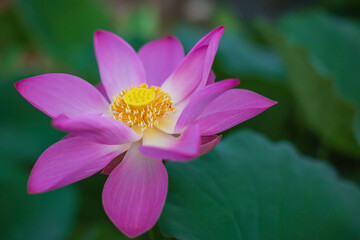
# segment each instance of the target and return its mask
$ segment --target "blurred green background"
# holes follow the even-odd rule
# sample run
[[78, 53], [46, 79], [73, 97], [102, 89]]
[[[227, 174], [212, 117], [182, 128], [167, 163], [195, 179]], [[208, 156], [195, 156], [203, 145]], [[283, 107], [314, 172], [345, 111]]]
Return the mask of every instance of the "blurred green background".
[[26, 191], [27, 178], [38, 156], [48, 147], [65, 135], [51, 128], [49, 118], [26, 102], [12, 85], [25, 77], [52, 72], [73, 74], [95, 84], [100, 81], [93, 49], [93, 33], [98, 29], [109, 30], [121, 36], [137, 49], [148, 41], [171, 34], [179, 38], [187, 51], [207, 32], [219, 25], [226, 26], [213, 67], [218, 80], [231, 77], [241, 79], [240, 88], [249, 89], [279, 102], [266, 112], [224, 133], [223, 141], [214, 151], [191, 163], [166, 163], [169, 174], [169, 193], [163, 213], [156, 227], [139, 239], [317, 239], [360, 239], [360, 109], [360, 0], [258, 0], [246, 1], [194, 0], [174, 1], [168, 0], [128, 1], [104, 0], [0, 0], [0, 240], [26, 239], [43, 240], [62, 239], [88, 240], [107, 239], [127, 239], [112, 224], [103, 211], [100, 194], [107, 176], [99, 174], [65, 188], [38, 195], [28, 195]]

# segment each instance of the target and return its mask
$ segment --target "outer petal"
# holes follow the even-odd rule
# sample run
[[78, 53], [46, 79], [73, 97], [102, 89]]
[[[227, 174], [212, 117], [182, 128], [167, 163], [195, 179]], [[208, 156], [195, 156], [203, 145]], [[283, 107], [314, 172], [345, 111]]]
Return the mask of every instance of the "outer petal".
[[19, 93], [34, 106], [51, 117], [56, 117], [63, 114], [70, 117], [74, 117], [85, 113], [94, 112], [107, 112], [108, 104], [102, 95], [96, 89], [96, 88], [89, 83], [78, 77], [66, 74], [45, 74], [25, 79], [16, 83], [15, 86]]
[[110, 100], [107, 95], [104, 85], [102, 83], [98, 83], [100, 84], [95, 85], [96, 89], [100, 92], [109, 103], [109, 105], [111, 101]]
[[215, 135], [212, 135], [208, 136], [202, 136], [201, 139], [201, 143], [199, 156], [203, 155], [211, 151], [220, 141], [222, 137], [221, 135], [219, 136]]
[[198, 42], [190, 52], [190, 53], [204, 46], [207, 46], [207, 50], [206, 59], [204, 65], [202, 80], [199, 86], [199, 88], [201, 88], [205, 86], [209, 76], [211, 69], [218, 47], [221, 38], [224, 30], [224, 26], [219, 26], [205, 36], [199, 41]]
[[110, 100], [124, 89], [130, 87], [130, 85], [138, 85], [146, 82], [144, 69], [138, 56], [131, 46], [118, 36], [112, 33], [104, 31], [97, 31], [94, 37], [95, 47], [95, 51], [102, 81]]
[[190, 97], [190, 101], [182, 112], [178, 120], [175, 128], [175, 132], [180, 130], [189, 124], [196, 119], [209, 103], [214, 99], [223, 93], [227, 90], [234, 87], [239, 84], [239, 80], [235, 79], [228, 79], [230, 80], [225, 80], [209, 85], [204, 88], [199, 90]]
[[211, 70], [207, 80], [206, 85], [209, 85], [215, 83], [216, 76], [214, 72], [212, 71]]
[[146, 74], [147, 83], [150, 85], [161, 86], [165, 79], [169, 77], [174, 71], [177, 67], [184, 57], [184, 51], [182, 45], [175, 37], [169, 36], [164, 38], [150, 42], [146, 44], [139, 50], [138, 54], [144, 66]]
[[74, 118], [68, 118], [64, 116], [61, 116], [53, 120], [53, 125], [58, 129], [66, 131], [87, 139], [93, 142], [112, 145], [122, 144], [139, 141], [140, 136], [127, 125], [119, 121], [109, 117], [102, 116], [99, 114], [87, 114]]
[[39, 158], [32, 170], [28, 184], [28, 193], [38, 193], [47, 191], [62, 187], [90, 176], [101, 170], [103, 168], [114, 158], [119, 154], [128, 149], [130, 145], [113, 146], [107, 145], [103, 145], [90, 142], [78, 137], [72, 137], [60, 141], [48, 148]]
[[200, 140], [201, 142], [198, 126], [194, 125], [186, 130], [181, 136], [175, 137], [171, 135], [161, 131], [154, 128], [148, 129], [144, 132], [143, 139], [143, 145], [138, 147], [141, 153], [149, 157], [180, 161], [191, 160], [199, 155], [200, 147]]
[[126, 154], [126, 152], [123, 153], [119, 155], [115, 158], [105, 167], [101, 173], [105, 175], [109, 175], [122, 161], [124, 157]]
[[197, 49], [188, 54], [180, 64], [173, 74], [165, 81], [161, 87], [162, 89], [170, 94], [175, 104], [185, 99], [195, 91], [198, 87], [201, 82], [203, 74], [203, 69], [206, 55], [207, 51], [207, 46], [205, 46]]
[[132, 147], [126, 154], [122, 162], [112, 171], [105, 184], [103, 192], [103, 203], [105, 211], [113, 223], [124, 233], [130, 237], [135, 237], [149, 230], [157, 221], [164, 205], [167, 192], [168, 178], [166, 170], [161, 160], [148, 158], [139, 153], [137, 147]]
[[199, 124], [201, 135], [210, 135], [219, 133], [232, 127], [257, 115], [277, 103], [252, 91], [240, 89], [230, 89], [210, 103], [200, 115], [197, 120], [192, 123], [195, 124]]

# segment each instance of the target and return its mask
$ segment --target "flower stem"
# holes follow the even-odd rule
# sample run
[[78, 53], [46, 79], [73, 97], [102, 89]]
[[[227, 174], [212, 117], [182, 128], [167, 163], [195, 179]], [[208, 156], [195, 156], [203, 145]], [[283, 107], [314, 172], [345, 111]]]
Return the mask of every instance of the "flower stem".
[[165, 240], [165, 238], [162, 234], [161, 232], [158, 224], [154, 224], [156, 225], [151, 229], [149, 230], [148, 235], [150, 240]]
[[156, 240], [157, 239], [156, 235], [158, 235], [156, 233], [155, 226], [149, 230], [149, 239], [152, 240]]

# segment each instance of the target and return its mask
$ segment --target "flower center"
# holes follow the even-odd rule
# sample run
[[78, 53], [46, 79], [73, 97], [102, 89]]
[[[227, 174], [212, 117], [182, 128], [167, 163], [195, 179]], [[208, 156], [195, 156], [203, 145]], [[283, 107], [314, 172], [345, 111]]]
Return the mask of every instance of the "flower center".
[[146, 83], [139, 86], [131, 86], [130, 88], [123, 90], [119, 94], [115, 96], [109, 108], [110, 116], [111, 117], [120, 121], [131, 127], [137, 126], [144, 130], [148, 127], [152, 127], [159, 124], [158, 119], [161, 118], [167, 118], [168, 112], [174, 112], [175, 110], [172, 100], [169, 94], [163, 91], [159, 87], [153, 86], [149, 87]]
[[141, 107], [146, 105], [154, 101], [155, 97], [155, 91], [149, 88], [135, 88], [126, 93], [123, 97], [123, 101], [127, 104], [133, 107]]

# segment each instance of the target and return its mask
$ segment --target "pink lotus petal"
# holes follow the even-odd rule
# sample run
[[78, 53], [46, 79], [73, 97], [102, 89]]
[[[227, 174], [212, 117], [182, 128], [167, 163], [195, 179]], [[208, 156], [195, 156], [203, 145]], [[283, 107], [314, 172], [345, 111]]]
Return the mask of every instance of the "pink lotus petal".
[[115, 95], [119, 94], [122, 90], [134, 85], [139, 85], [146, 82], [145, 73], [143, 66], [137, 54], [129, 44], [115, 34], [105, 31], [97, 31], [94, 37], [96, 58], [98, 63], [102, 82], [111, 101]]
[[208, 136], [202, 136], [201, 139], [201, 143], [199, 156], [206, 154], [212, 150], [220, 141], [222, 137], [221, 135], [219, 136], [215, 135], [212, 135]]
[[70, 134], [65, 135], [61, 140], [63, 140], [71, 138], [77, 136], [75, 135], [70, 133]]
[[177, 132], [189, 124], [196, 119], [209, 103], [214, 99], [229, 89], [234, 87], [239, 84], [239, 80], [235, 79], [228, 79], [212, 84], [201, 89], [196, 92], [190, 97], [190, 101], [182, 112], [178, 120], [175, 128], [175, 132]]
[[92, 175], [104, 168], [109, 162], [119, 154], [127, 150], [130, 145], [112, 146], [93, 143], [78, 137], [72, 137], [60, 141], [48, 148], [39, 158], [33, 168], [28, 183], [28, 193], [39, 193], [59, 188], [83, 179]]
[[188, 54], [180, 64], [173, 74], [165, 81], [161, 87], [163, 90], [170, 94], [175, 104], [185, 99], [195, 91], [198, 87], [201, 82], [202, 77], [203, 73], [203, 68], [205, 60], [205, 56], [207, 52], [207, 46], [204, 46]]
[[209, 85], [215, 83], [216, 76], [214, 72], [212, 71], [211, 70], [207, 80], [206, 85]]
[[65, 115], [69, 117], [74, 117], [85, 113], [94, 112], [106, 112], [108, 108], [108, 104], [101, 94], [96, 89], [96, 88], [89, 83], [78, 77], [66, 74], [45, 74], [25, 79], [16, 83], [15, 82], [15, 87], [24, 98], [37, 108], [52, 118], [61, 115]]
[[158, 124], [157, 128], [164, 132], [171, 134], [175, 134], [175, 129], [176, 123], [178, 119], [181, 114], [181, 109], [180, 111], [177, 107], [175, 112], [168, 113], [168, 114], [166, 118], [158, 119], [159, 125]]
[[108, 102], [110, 104], [111, 102], [107, 95], [106, 91], [103, 84], [102, 83], [98, 83], [100, 84], [95, 85], [96, 88], [103, 96]]
[[176, 109], [176, 111], [174, 112], [168, 113], [166, 118], [164, 118], [158, 119], [159, 125], [157, 126], [156, 127], [162, 131], [171, 134], [180, 134], [180, 132], [174, 132], [177, 121], [188, 102], [189, 101], [181, 101], [183, 102], [174, 105], [174, 106]]
[[199, 84], [199, 88], [201, 88], [205, 86], [208, 79], [215, 56], [217, 51], [220, 40], [224, 31], [224, 27], [223, 26], [219, 26], [205, 36], [200, 40], [197, 43], [190, 52], [190, 53], [204, 46], [207, 46], [207, 52], [204, 65], [203, 68], [203, 74], [201, 83]]
[[164, 38], [153, 41], [146, 44], [139, 50], [138, 54], [144, 66], [146, 74], [147, 81], [148, 85], [161, 86], [162, 84], [178, 66], [181, 61], [184, 57], [184, 51], [182, 45], [175, 37], [169, 36]]
[[126, 153], [127, 152], [125, 152], [121, 154], [115, 158], [105, 167], [101, 173], [105, 175], [109, 175], [122, 161]]
[[231, 89], [226, 92], [217, 98], [208, 105], [193, 124], [199, 124], [201, 135], [211, 135], [219, 133], [228, 129], [257, 115], [277, 103], [252, 91], [240, 89]]
[[161, 160], [148, 158], [142, 155], [134, 145], [126, 154], [123, 160], [110, 174], [105, 184], [103, 191], [103, 203], [105, 211], [111, 220], [123, 233], [132, 238], [142, 234], [154, 226], [160, 216], [162, 210], [164, 205], [167, 192], [168, 180], [167, 172]]
[[78, 136], [83, 137], [93, 142], [112, 145], [122, 144], [139, 141], [141, 137], [127, 125], [119, 121], [112, 118], [99, 115], [100, 114], [88, 114], [84, 115], [74, 118], [70, 118], [63, 116], [58, 117], [53, 120], [53, 126], [58, 129], [72, 133]]
[[186, 130], [181, 136], [175, 137], [171, 135], [156, 129], [148, 129], [144, 132], [143, 139], [143, 145], [138, 147], [141, 153], [149, 157], [169, 160], [180, 161], [185, 161], [193, 159], [199, 155], [200, 147], [200, 137], [199, 130], [198, 126], [194, 125]]

